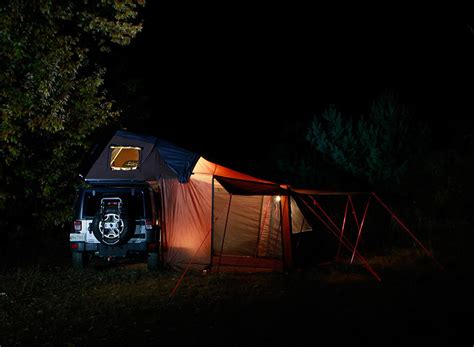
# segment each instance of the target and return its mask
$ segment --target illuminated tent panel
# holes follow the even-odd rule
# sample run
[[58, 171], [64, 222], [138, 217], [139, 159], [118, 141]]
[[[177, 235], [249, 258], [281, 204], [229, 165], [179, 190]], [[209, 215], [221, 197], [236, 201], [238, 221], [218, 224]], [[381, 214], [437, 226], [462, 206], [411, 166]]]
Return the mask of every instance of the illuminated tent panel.
[[292, 234], [295, 234], [303, 232], [307, 232], [312, 230], [312, 228], [303, 214], [299, 208], [294, 198], [292, 196], [291, 199], [291, 207], [292, 215], [291, 213], [292, 229]]
[[183, 184], [175, 179], [162, 179], [160, 183], [162, 195], [163, 208], [162, 233], [162, 244], [166, 263], [173, 265], [186, 264], [191, 258], [194, 264], [208, 265], [210, 261], [210, 256], [211, 240], [210, 236], [211, 224], [211, 206], [212, 186], [209, 178], [207, 181], [201, 177], [201, 180], [197, 179], [191, 179], [187, 184]]
[[214, 199], [214, 235], [212, 249], [214, 254], [230, 256], [243, 256], [261, 258], [281, 258], [282, 254], [281, 243], [281, 225], [279, 205], [275, 197], [271, 196], [247, 195], [231, 195], [221, 186], [215, 182]]
[[[188, 183], [182, 184], [168, 178], [160, 180], [164, 210], [164, 223], [163, 241], [165, 262], [175, 267], [180, 268], [191, 265], [199, 267], [205, 265], [215, 267], [282, 270], [286, 265], [283, 255], [284, 250], [282, 234], [286, 233], [289, 240], [291, 226], [281, 218], [283, 205], [280, 195], [265, 195], [261, 193], [276, 194], [282, 193], [286, 191], [275, 183], [258, 179], [212, 163], [201, 157], [197, 162]], [[291, 246], [287, 244], [286, 248], [287, 252]], [[219, 171], [220, 177], [213, 174]]]

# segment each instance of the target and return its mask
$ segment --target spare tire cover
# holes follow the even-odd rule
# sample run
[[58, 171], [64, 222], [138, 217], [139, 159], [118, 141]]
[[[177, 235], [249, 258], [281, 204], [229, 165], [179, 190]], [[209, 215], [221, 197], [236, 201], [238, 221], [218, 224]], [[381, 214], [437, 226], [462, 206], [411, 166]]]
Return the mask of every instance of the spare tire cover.
[[92, 231], [97, 240], [103, 244], [109, 246], [114, 246], [124, 244], [130, 239], [134, 232], [134, 224], [125, 211], [119, 214], [117, 210], [106, 209], [103, 215], [101, 215], [100, 211], [96, 213], [92, 222]]

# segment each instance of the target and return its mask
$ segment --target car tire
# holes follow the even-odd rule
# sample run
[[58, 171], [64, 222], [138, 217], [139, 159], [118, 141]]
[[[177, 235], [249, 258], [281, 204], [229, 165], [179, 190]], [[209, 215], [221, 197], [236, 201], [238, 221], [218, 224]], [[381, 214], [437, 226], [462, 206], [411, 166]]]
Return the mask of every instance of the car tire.
[[149, 253], [148, 254], [148, 262], [147, 267], [149, 271], [157, 271], [159, 268], [159, 257], [157, 252], [151, 252]]
[[78, 270], [83, 270], [85, 266], [85, 254], [82, 252], [73, 252], [72, 255], [72, 265], [73, 269]]

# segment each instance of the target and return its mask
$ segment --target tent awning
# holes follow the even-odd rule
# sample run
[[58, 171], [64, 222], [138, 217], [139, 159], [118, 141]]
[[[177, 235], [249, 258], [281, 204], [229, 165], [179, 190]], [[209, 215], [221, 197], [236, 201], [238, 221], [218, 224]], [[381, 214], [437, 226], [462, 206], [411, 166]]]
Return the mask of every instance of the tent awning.
[[282, 188], [278, 184], [262, 182], [244, 180], [226, 177], [218, 176], [213, 176], [230, 194], [239, 195], [281, 195], [286, 193], [286, 190]]
[[291, 191], [298, 194], [307, 195], [350, 195], [365, 194], [369, 194], [369, 192], [355, 192], [335, 191], [318, 190], [308, 189], [293, 189], [292, 187]]

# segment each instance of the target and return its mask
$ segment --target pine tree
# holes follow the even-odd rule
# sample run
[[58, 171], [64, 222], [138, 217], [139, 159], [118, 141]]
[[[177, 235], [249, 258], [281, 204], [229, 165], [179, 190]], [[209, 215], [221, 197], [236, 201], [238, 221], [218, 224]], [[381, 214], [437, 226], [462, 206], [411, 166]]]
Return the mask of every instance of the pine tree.
[[369, 113], [355, 120], [350, 117], [344, 117], [333, 104], [319, 116], [314, 117], [307, 134], [307, 139], [315, 150], [323, 154], [327, 161], [336, 164], [349, 173], [354, 176], [362, 178], [374, 185], [386, 189], [396, 189], [407, 172], [408, 162], [413, 159], [426, 147], [427, 133], [427, 128], [419, 124], [412, 119], [406, 107], [398, 101], [397, 96], [392, 92], [385, 92], [373, 103]]

